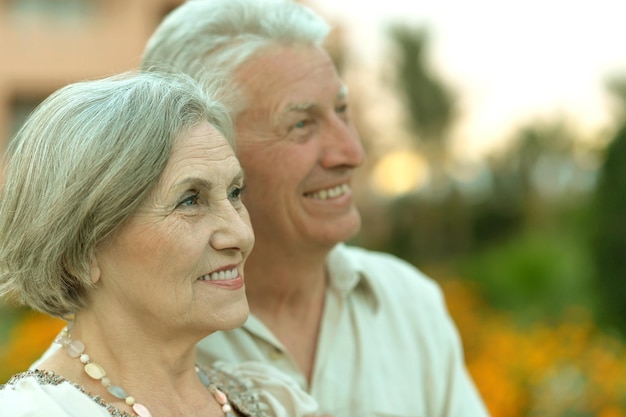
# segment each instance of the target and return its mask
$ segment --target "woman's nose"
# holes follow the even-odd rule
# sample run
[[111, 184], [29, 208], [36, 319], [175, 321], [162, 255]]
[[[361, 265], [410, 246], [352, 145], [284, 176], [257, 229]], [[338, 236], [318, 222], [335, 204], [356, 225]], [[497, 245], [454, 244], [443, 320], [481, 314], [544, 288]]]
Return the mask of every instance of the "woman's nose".
[[249, 252], [252, 248], [254, 244], [254, 234], [247, 211], [244, 207], [236, 208], [230, 205], [230, 209], [225, 210], [229, 213], [224, 213], [216, 220], [218, 224], [216, 224], [210, 238], [210, 243], [213, 248], [217, 250], [234, 249], [244, 252]]

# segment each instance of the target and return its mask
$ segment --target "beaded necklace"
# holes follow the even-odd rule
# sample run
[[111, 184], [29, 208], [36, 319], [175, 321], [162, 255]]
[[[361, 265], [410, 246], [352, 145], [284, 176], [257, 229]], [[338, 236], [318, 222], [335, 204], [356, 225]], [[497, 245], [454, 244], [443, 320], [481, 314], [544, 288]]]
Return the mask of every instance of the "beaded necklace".
[[[111, 383], [110, 379], [106, 376], [106, 372], [102, 366], [96, 363], [91, 361], [90, 357], [85, 352], [85, 347], [83, 342], [79, 340], [71, 340], [68, 328], [71, 327], [71, 322], [57, 337], [54, 341], [63, 347], [70, 358], [79, 359], [84, 365], [84, 371], [90, 378], [100, 381], [110, 394], [119, 399], [124, 401], [127, 405], [131, 407], [135, 414], [140, 417], [152, 417], [151, 412], [142, 404], [137, 402], [133, 396], [128, 395], [124, 389]], [[203, 385], [208, 389], [221, 407], [225, 417], [235, 417], [231, 406], [226, 394], [215, 385], [210, 382], [209, 378], [203, 370], [196, 366], [195, 369], [198, 376]]]

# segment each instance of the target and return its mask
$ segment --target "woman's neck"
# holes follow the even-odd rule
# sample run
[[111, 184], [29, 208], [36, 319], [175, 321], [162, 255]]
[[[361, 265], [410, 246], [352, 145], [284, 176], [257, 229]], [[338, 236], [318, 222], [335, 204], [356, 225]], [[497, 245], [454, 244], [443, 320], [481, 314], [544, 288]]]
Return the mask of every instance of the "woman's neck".
[[[137, 331], [137, 337], [127, 334], [132, 329], [126, 328], [116, 332], [89, 319], [90, 315], [77, 315], [76, 321], [62, 347], [38, 367], [41, 369], [50, 370], [83, 387], [87, 392], [100, 396], [120, 409], [129, 413], [142, 414], [131, 407], [133, 402], [126, 397], [133, 397], [135, 401], [148, 408], [154, 417], [176, 414], [181, 415], [202, 415], [198, 410], [205, 410], [206, 415], [224, 416], [224, 412], [214, 413], [220, 409], [198, 377], [194, 364], [195, 356], [195, 344], [182, 348], [180, 343], [154, 340], [147, 344], [145, 332]], [[107, 390], [109, 384], [116, 387], [112, 390], [117, 396]], [[82, 352], [74, 352], [77, 345]], [[99, 375], [103, 370], [106, 375]]]

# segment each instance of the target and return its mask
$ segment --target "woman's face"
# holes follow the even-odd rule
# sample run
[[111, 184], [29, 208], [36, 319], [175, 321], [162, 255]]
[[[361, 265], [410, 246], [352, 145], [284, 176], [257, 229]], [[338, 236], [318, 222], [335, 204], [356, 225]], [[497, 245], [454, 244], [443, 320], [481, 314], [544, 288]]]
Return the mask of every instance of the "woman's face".
[[203, 122], [178, 139], [157, 185], [132, 217], [104, 244], [97, 248], [92, 274], [97, 286], [92, 299], [94, 308], [105, 314], [119, 314], [145, 328], [171, 337], [172, 330], [209, 333], [218, 330], [234, 328], [242, 324], [248, 316], [248, 306], [244, 290], [243, 272], [244, 263], [253, 246], [254, 237], [247, 211], [241, 200], [244, 181], [240, 165], [227, 141], [208, 122]]

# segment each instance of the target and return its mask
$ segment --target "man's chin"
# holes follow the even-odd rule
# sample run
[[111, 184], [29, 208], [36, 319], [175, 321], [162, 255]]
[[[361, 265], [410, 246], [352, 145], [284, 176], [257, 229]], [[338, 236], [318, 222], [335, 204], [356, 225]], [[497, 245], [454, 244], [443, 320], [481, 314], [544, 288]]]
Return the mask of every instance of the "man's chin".
[[340, 222], [331, 222], [323, 227], [320, 227], [319, 231], [325, 230], [325, 235], [323, 239], [330, 247], [334, 247], [337, 244], [351, 239], [355, 237], [359, 234], [361, 227], [361, 217], [356, 209], [352, 214], [352, 215], [344, 219]]

